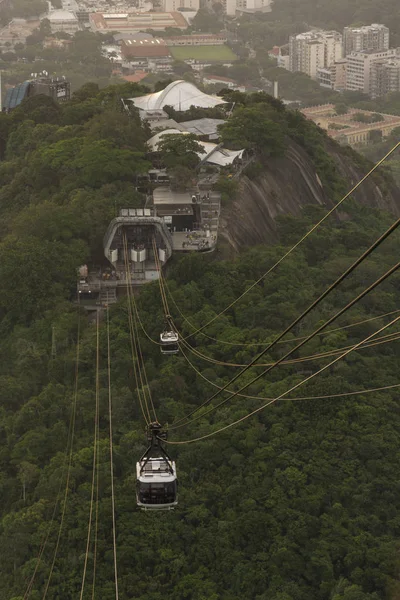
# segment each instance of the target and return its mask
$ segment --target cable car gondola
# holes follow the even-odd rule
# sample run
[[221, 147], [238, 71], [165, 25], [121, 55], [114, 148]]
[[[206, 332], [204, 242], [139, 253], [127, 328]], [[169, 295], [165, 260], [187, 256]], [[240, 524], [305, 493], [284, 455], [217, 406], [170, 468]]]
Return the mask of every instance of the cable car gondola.
[[176, 466], [161, 444], [161, 440], [166, 438], [166, 432], [162, 431], [160, 423], [151, 423], [148, 427], [148, 438], [151, 444], [136, 465], [137, 479], [137, 504], [141, 509], [148, 510], [169, 510], [174, 508], [177, 504], [177, 483]]
[[160, 348], [162, 354], [175, 354], [179, 352], [179, 334], [172, 330], [166, 330], [160, 334], [160, 341], [161, 345]]

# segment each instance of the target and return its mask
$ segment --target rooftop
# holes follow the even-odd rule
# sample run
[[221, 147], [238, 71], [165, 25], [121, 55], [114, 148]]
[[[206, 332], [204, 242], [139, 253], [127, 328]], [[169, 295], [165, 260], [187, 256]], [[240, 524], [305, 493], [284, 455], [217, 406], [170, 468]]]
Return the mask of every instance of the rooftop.
[[153, 192], [153, 199], [154, 205], [192, 205], [192, 194], [188, 192], [179, 192], [173, 191], [168, 187], [156, 187]]
[[[388, 127], [400, 126], [400, 116], [378, 113], [383, 117], [383, 121], [371, 122], [361, 122], [354, 119], [355, 114], [363, 114], [368, 117], [376, 113], [372, 111], [368, 111], [352, 108], [349, 109], [347, 114], [341, 115], [336, 115], [334, 104], [329, 104], [301, 109], [301, 111], [307, 118], [312, 120], [321, 127], [327, 130], [328, 135], [333, 138], [339, 138], [343, 136], [349, 136], [365, 131], [376, 130]], [[333, 125], [337, 127], [329, 129], [329, 125]]]
[[140, 31], [147, 28], [159, 30], [163, 30], [169, 27], [175, 27], [181, 29], [187, 29], [188, 23], [180, 12], [130, 12], [128, 13], [115, 14], [105, 13], [92, 13], [89, 18], [93, 28], [99, 31], [122, 32], [131, 32]]
[[65, 10], [56, 10], [48, 13], [47, 17], [51, 23], [51, 21], [77, 21], [77, 17], [76, 16], [73, 12]]
[[163, 90], [155, 93], [130, 99], [137, 108], [144, 110], [148, 110], [161, 109], [165, 106], [171, 106], [178, 111], [186, 111], [192, 106], [207, 108], [215, 107], [226, 103], [223, 99], [216, 96], [206, 94], [202, 92], [193, 84], [182, 80], [178, 80], [171, 83]]
[[[219, 144], [197, 140], [202, 147], [204, 152], [198, 152], [198, 156], [201, 161], [220, 166], [227, 166], [232, 164], [237, 159], [242, 157], [244, 150], [235, 151], [224, 148]], [[171, 135], [185, 135], [189, 133], [188, 131], [180, 131], [176, 129], [168, 129], [158, 133], [149, 139], [147, 143], [151, 150], [152, 151], [157, 151], [158, 147], [164, 136]]]
[[213, 135], [218, 133], [218, 127], [226, 122], [222, 119], [203, 118], [201, 119], [192, 120], [188, 121], [179, 123], [188, 131], [196, 135]]

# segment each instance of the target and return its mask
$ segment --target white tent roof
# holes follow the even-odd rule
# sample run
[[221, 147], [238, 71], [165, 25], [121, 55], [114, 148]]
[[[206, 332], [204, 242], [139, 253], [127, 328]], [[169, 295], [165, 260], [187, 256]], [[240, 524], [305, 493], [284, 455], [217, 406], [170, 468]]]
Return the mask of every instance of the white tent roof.
[[165, 106], [171, 106], [178, 111], [184, 111], [189, 110], [191, 106], [206, 108], [211, 108], [221, 104], [227, 103], [221, 98], [203, 93], [191, 83], [182, 80], [178, 80], [171, 83], [163, 90], [155, 93], [130, 99], [136, 107], [142, 110], [150, 110], [161, 109]]
[[[234, 151], [223, 148], [216, 144], [209, 142], [204, 142], [199, 140], [195, 140], [203, 147], [204, 151], [203, 153], [197, 153], [201, 161], [221, 166], [226, 166], [232, 164], [236, 158], [241, 158], [243, 154], [244, 150]], [[164, 135], [177, 134], [184, 135], [190, 132], [183, 132], [176, 129], [168, 129], [158, 133], [149, 139], [147, 143], [151, 151], [157, 151], [159, 143]]]
[[216, 144], [208, 142], [199, 142], [203, 147], [206, 153], [207, 154], [200, 155], [200, 157], [203, 161], [208, 163], [213, 164], [220, 166], [227, 166], [233, 163], [236, 158], [241, 158], [243, 154], [244, 150], [235, 151], [220, 147]]

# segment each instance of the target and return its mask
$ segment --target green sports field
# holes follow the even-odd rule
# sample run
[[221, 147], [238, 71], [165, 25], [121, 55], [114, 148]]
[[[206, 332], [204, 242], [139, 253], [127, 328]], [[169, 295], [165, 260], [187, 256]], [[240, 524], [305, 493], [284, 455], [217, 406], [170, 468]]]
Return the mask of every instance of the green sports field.
[[236, 56], [228, 46], [224, 45], [215, 45], [211, 46], [194, 46], [170, 47], [171, 54], [175, 60], [184, 60], [191, 59], [211, 61], [215, 62], [218, 61], [232, 61], [237, 60]]

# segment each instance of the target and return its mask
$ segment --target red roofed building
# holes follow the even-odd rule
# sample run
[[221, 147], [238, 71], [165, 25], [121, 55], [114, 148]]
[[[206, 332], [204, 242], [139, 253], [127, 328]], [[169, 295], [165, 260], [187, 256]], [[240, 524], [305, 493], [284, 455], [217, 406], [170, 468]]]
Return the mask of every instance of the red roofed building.
[[138, 58], [157, 58], [170, 57], [170, 50], [163, 39], [155, 38], [149, 38], [151, 39], [139, 40], [134, 40], [136, 39], [122, 41], [121, 46], [121, 53], [123, 57], [127, 59]]
[[187, 29], [188, 24], [183, 15], [178, 12], [128, 12], [124, 13], [90, 13], [89, 20], [92, 30], [104, 33], [108, 32], [133, 33], [151, 29], [159, 31], [163, 31], [169, 27], [173, 27], [181, 29]]

